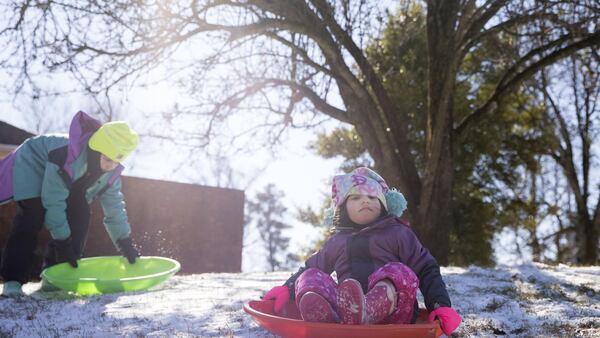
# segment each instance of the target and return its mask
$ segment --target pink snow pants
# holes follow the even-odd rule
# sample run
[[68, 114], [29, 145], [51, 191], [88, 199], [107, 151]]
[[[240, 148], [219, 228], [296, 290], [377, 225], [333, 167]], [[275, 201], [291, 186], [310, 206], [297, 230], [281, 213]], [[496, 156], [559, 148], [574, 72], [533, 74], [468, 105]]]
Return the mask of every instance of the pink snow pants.
[[[416, 291], [419, 285], [419, 281], [416, 275], [410, 268], [403, 264], [398, 262], [388, 263], [371, 274], [368, 279], [368, 290], [370, 290], [379, 282], [387, 279], [392, 282], [396, 290], [397, 296], [397, 305], [395, 310], [381, 324], [389, 323], [402, 324], [410, 323], [413, 315], [413, 307], [416, 300]], [[310, 291], [314, 292], [322, 296], [332, 305], [333, 309], [337, 311], [336, 300], [336, 293], [337, 285], [331, 276], [315, 268], [309, 268], [301, 274], [295, 283], [296, 304], [298, 304], [303, 294]]]

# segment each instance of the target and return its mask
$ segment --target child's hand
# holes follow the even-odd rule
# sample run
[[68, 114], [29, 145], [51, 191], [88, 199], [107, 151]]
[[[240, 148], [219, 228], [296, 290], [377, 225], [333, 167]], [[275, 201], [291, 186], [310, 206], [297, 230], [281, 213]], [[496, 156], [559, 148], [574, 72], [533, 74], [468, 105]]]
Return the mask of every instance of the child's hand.
[[284, 306], [286, 305], [290, 298], [290, 294], [289, 290], [287, 286], [277, 286], [273, 288], [263, 296], [263, 300], [275, 300], [274, 309], [276, 313], [280, 313]]
[[64, 240], [55, 240], [55, 251], [56, 259], [57, 263], [68, 262], [72, 267], [76, 268], [78, 267], [77, 258], [78, 258], [73, 249], [71, 237]]
[[136, 258], [140, 256], [139, 252], [136, 250], [130, 237], [126, 237], [128, 238], [121, 239], [117, 241], [118, 246], [121, 252], [127, 259], [130, 264], [134, 264], [136, 260]]
[[430, 312], [428, 317], [428, 321], [433, 321], [436, 317], [440, 320], [441, 324], [442, 331], [449, 337], [453, 331], [458, 327], [462, 320], [459, 314], [453, 309], [449, 307], [440, 307]]

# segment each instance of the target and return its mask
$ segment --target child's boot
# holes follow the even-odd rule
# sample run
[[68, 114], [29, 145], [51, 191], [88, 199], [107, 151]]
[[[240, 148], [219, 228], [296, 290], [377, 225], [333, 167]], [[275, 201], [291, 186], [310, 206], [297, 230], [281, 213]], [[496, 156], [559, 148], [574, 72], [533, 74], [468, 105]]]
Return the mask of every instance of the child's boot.
[[317, 322], [332, 323], [338, 321], [337, 315], [329, 302], [322, 296], [314, 292], [309, 291], [302, 295], [299, 304], [299, 311], [304, 321], [311, 322]]
[[337, 292], [337, 303], [338, 313], [341, 323], [348, 324], [363, 324], [365, 317], [365, 298], [360, 284], [357, 280], [349, 278], [343, 281], [339, 286]]
[[376, 324], [380, 323], [393, 312], [396, 306], [396, 297], [397, 299], [396, 291], [391, 282], [385, 281], [380, 281], [370, 290], [365, 297], [366, 311], [365, 309], [366, 317], [365, 324]]
[[7, 297], [17, 297], [24, 296], [21, 283], [20, 283], [16, 281], [8, 281], [4, 283], [3, 291], [2, 292], [2, 296]]

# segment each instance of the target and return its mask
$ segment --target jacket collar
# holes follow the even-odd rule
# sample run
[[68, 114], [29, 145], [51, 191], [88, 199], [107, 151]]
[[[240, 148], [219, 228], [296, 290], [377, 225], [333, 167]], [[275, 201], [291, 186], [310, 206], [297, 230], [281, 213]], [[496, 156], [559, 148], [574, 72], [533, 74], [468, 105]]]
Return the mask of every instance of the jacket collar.
[[395, 215], [387, 215], [382, 217], [378, 219], [369, 225], [362, 228], [358, 229], [354, 227], [340, 227], [336, 228], [337, 232], [350, 233], [354, 234], [363, 233], [367, 233], [375, 230], [384, 228], [395, 225], [399, 223], [405, 224], [400, 221]]

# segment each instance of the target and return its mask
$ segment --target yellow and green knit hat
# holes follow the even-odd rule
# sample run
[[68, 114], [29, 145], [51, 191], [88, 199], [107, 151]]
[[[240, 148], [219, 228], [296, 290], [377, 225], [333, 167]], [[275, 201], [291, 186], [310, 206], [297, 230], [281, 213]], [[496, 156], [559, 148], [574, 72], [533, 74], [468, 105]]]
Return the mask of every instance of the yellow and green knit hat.
[[138, 143], [139, 137], [137, 133], [129, 127], [127, 123], [123, 121], [113, 121], [102, 125], [91, 137], [89, 141], [90, 148], [103, 154], [115, 162], [122, 162], [136, 147]]

